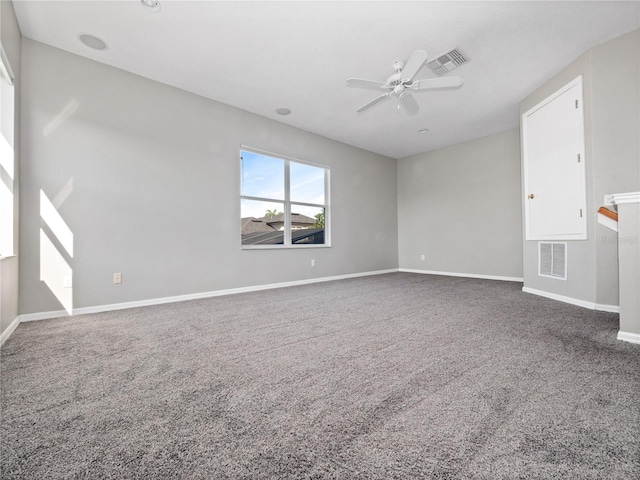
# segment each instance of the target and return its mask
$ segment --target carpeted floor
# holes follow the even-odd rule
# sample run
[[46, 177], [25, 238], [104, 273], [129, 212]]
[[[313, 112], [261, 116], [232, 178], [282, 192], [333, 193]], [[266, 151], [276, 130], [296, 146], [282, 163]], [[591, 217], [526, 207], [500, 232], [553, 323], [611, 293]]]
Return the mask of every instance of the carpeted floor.
[[617, 341], [618, 315], [591, 311], [522, 293], [518, 283], [396, 273], [172, 304], [21, 324], [1, 351], [1, 418], [2, 478], [41, 479], [56, 478], [325, 479], [640, 479], [640, 346]]

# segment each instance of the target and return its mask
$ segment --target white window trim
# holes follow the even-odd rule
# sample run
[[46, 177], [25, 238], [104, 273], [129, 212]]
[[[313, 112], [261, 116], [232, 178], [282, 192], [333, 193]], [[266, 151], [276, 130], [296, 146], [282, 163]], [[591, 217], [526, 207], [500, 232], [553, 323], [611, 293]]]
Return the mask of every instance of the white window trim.
[[[11, 138], [4, 137], [4, 133], [0, 132], [3, 137], [2, 142], [6, 141], [7, 145], [11, 152], [10, 164], [6, 173], [8, 176], [10, 185], [6, 186], [10, 189], [10, 204], [1, 206], [10, 211], [9, 218], [4, 220], [8, 223], [2, 226], [3, 230], [6, 225], [8, 231], [3, 231], [0, 243], [0, 260], [16, 257], [16, 227], [15, 223], [16, 193], [15, 173], [16, 168], [15, 149], [15, 97], [15, 90], [13, 90], [13, 97], [11, 107]], [[12, 89], [15, 89], [15, 78], [9, 60], [1, 43], [0, 44], [0, 67], [2, 76]], [[3, 183], [6, 179], [0, 179]]]
[[[284, 206], [284, 244], [280, 245], [244, 245], [240, 244], [241, 249], [246, 250], [267, 250], [323, 248], [331, 248], [331, 226], [330, 179], [330, 166], [303, 160], [285, 155], [245, 145], [240, 145], [239, 154], [240, 159], [242, 158], [242, 152], [245, 151], [278, 159], [285, 160], [285, 197], [284, 201], [277, 199], [242, 195], [242, 162], [240, 161], [240, 173], [238, 190], [240, 193], [240, 200], [251, 200], [273, 202], [282, 202]], [[325, 204], [318, 204], [302, 202], [292, 202], [290, 199], [290, 179], [289, 170], [290, 162], [307, 165], [324, 169], [325, 173], [324, 178], [324, 186]], [[324, 244], [291, 244], [291, 205], [297, 205], [313, 207], [319, 207], [324, 209]]]

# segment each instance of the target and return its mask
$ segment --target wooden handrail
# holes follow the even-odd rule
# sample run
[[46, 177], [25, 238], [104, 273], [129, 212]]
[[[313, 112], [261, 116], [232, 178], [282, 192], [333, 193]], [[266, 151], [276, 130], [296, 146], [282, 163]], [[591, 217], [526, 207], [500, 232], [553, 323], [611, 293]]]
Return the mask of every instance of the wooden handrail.
[[603, 206], [598, 209], [598, 213], [603, 215], [617, 222], [618, 220], [618, 214]]

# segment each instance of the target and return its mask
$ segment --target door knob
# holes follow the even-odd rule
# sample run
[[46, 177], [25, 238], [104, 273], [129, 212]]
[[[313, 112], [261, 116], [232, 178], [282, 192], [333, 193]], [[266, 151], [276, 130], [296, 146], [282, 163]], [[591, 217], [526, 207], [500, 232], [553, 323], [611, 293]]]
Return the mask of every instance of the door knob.
[[529, 194], [527, 198], [530, 199], [534, 199], [535, 195], [533, 194]]

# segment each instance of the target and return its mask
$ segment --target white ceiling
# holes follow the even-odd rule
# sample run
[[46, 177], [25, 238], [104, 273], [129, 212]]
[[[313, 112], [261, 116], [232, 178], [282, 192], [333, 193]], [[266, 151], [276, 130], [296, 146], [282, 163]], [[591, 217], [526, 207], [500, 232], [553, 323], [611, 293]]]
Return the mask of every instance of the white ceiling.
[[[395, 158], [399, 158], [514, 128], [518, 125], [518, 104], [522, 99], [589, 48], [640, 27], [639, 1], [521, 2], [334, 1], [203, 1], [161, 0], [160, 12], [151, 12], [137, 0], [111, 1], [13, 1], [23, 36], [101, 62], [355, 146]], [[412, 118], [399, 111], [391, 100], [357, 116], [356, 109], [376, 96], [376, 92], [345, 87], [347, 78], [356, 77], [383, 81], [393, 73], [392, 65], [395, 60], [406, 60], [412, 51], [424, 48], [431, 58], [457, 47], [472, 60], [450, 74], [465, 77], [463, 88], [415, 93], [422, 110]], [[110, 47], [102, 52], [89, 49], [78, 40], [79, 33], [90, 33], [106, 41]], [[417, 74], [417, 79], [437, 76], [426, 66]], [[277, 107], [290, 107], [292, 114], [285, 117], [275, 114]], [[426, 136], [417, 132], [428, 127]]]

